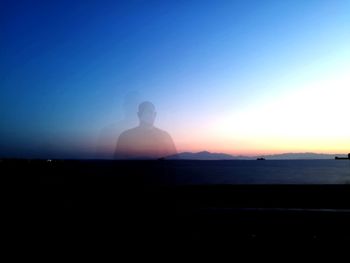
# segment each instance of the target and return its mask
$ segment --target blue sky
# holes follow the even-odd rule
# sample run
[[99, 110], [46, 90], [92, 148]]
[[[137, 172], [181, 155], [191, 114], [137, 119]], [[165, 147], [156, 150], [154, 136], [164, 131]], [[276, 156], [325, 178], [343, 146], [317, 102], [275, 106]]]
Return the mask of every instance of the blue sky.
[[[180, 150], [208, 150], [238, 153], [266, 153], [282, 151], [334, 151], [345, 152], [350, 140], [342, 144], [333, 141], [339, 129], [345, 131], [341, 138], [350, 139], [347, 133], [349, 126], [340, 119], [335, 123], [334, 132], [330, 131], [320, 139], [334, 138], [324, 145], [306, 144], [308, 136], [303, 136], [303, 120], [300, 112], [307, 112], [312, 106], [327, 107], [327, 98], [321, 100], [317, 95], [311, 97], [307, 83], [330, 83], [326, 90], [333, 87], [332, 80], [345, 78], [335, 89], [343, 92], [349, 83], [345, 73], [349, 70], [350, 16], [350, 1], [270, 1], [0, 1], [0, 136], [1, 156], [49, 156], [58, 151], [65, 157], [85, 157], [90, 155], [100, 131], [104, 127], [123, 118], [122, 104], [128, 93], [135, 92], [140, 100], [150, 100], [156, 105], [158, 114], [157, 125], [170, 132]], [[293, 96], [295, 91], [299, 93], [301, 88], [309, 95], [295, 119], [302, 120], [292, 125], [301, 127], [296, 133], [300, 148], [294, 148], [287, 143], [282, 144], [284, 148], [276, 148], [271, 138], [277, 136], [282, 143], [291, 139], [282, 131], [275, 135], [274, 119], [265, 120], [264, 137], [232, 127], [249, 127], [252, 131], [257, 128], [242, 122], [258, 123], [252, 117], [259, 109]], [[342, 97], [335, 98], [328, 107], [333, 108]], [[321, 120], [315, 127], [321, 127]]]

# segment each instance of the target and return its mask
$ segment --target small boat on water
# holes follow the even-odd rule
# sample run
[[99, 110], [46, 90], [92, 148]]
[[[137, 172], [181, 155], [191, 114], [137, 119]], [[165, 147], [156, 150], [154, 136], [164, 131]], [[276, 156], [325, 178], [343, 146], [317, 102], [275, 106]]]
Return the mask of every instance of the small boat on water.
[[259, 161], [265, 160], [265, 158], [257, 158], [258, 162]]
[[350, 154], [349, 152], [348, 157], [340, 157], [336, 156], [335, 159], [338, 160], [350, 160]]

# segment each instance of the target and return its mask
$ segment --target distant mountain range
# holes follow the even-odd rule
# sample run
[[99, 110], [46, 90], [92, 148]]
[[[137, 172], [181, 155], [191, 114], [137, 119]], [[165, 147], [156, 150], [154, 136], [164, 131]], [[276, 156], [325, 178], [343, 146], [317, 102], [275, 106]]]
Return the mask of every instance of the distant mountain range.
[[212, 153], [207, 151], [195, 152], [197, 153], [189, 152], [184, 152], [174, 155], [166, 157], [165, 159], [172, 159], [195, 160], [254, 160], [258, 158], [264, 158], [267, 160], [282, 160], [287, 159], [285, 160], [307, 159], [333, 159], [337, 156], [346, 156], [342, 154], [322, 154], [307, 152], [309, 153], [287, 153], [271, 155], [248, 156], [236, 155], [232, 155], [224, 153]]

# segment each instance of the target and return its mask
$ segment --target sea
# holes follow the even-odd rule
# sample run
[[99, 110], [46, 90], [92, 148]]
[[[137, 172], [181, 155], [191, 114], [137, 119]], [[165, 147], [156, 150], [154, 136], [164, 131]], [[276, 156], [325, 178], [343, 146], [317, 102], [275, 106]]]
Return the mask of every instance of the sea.
[[261, 161], [253, 160], [232, 160], [204, 161], [176, 160], [174, 161], [166, 161], [167, 175], [168, 179], [176, 184], [191, 184], [189, 185], [198, 184], [350, 184], [350, 160], [265, 160]]
[[2, 162], [0, 166], [0, 173], [4, 174], [8, 174], [8, 178], [16, 178], [20, 175], [31, 174], [36, 174], [43, 177], [64, 177], [67, 182], [71, 180], [80, 180], [87, 176], [97, 176], [98, 178], [109, 177], [118, 182], [119, 179], [139, 183], [139, 182], [176, 185], [220, 184], [350, 184], [350, 160], [336, 160], [332, 159], [314, 160], [271, 160], [267, 159], [265, 160], [146, 160], [128, 160], [124, 161], [112, 160], [49, 160], [33, 161], [19, 160]]

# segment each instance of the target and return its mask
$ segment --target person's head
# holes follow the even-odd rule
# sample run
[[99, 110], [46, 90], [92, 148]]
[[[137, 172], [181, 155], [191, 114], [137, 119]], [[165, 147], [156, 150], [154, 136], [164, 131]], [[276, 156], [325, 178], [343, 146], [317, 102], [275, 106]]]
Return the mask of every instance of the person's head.
[[148, 101], [146, 101], [139, 104], [138, 111], [138, 115], [140, 122], [140, 124], [148, 125], [152, 126], [154, 123], [156, 116], [155, 106], [150, 102]]

